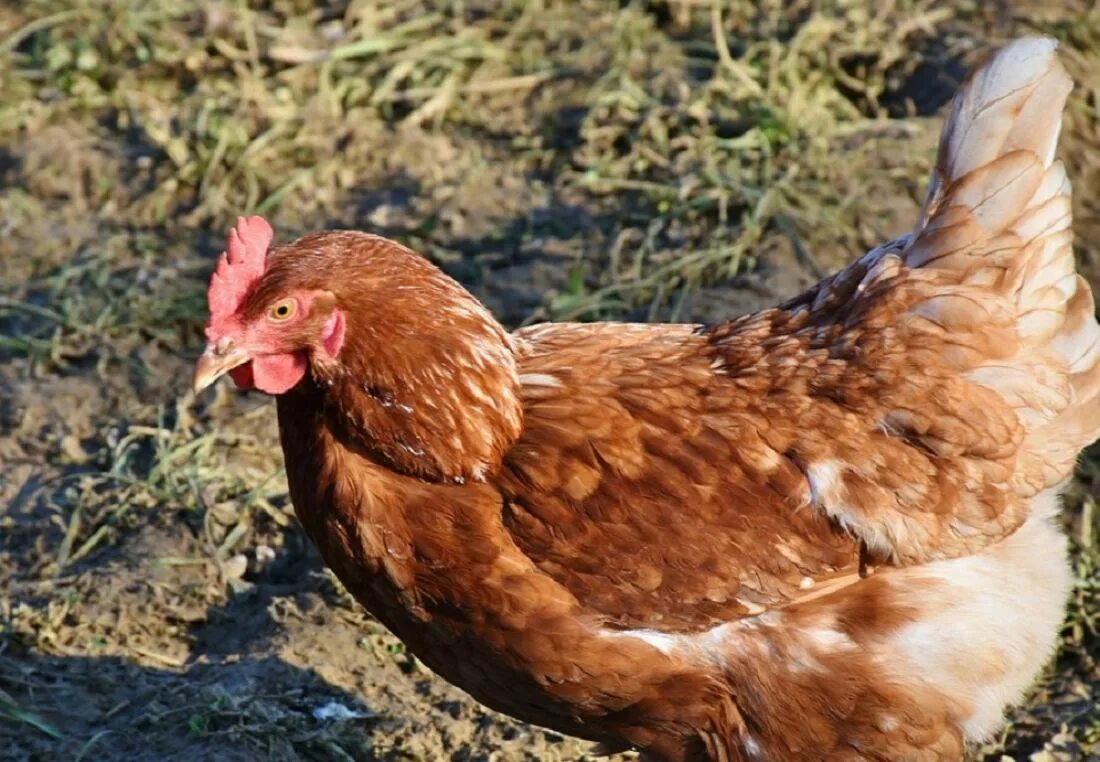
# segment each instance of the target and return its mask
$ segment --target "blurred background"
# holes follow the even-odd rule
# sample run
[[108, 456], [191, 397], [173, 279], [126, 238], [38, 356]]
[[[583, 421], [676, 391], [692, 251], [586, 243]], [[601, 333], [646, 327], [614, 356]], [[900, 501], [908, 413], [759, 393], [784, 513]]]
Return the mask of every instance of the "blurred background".
[[[406, 0], [387, 2], [185, 2], [179, 0], [0, 3], [0, 746], [8, 759], [583, 760], [588, 746], [490, 714], [432, 676], [348, 598], [304, 540], [287, 501], [271, 402], [224, 385], [196, 401], [187, 390], [191, 364], [201, 349], [205, 282], [236, 214], [264, 213], [283, 241], [316, 228], [349, 227], [379, 232], [416, 248], [463, 282], [509, 326], [547, 319], [708, 320], [769, 306], [913, 224], [945, 104], [972, 64], [1007, 38], [1036, 32], [1055, 35], [1076, 82], [1061, 143], [1074, 185], [1080, 266], [1096, 288], [1100, 274], [1100, 10], [1094, 3], [871, 1], [810, 2]], [[1100, 760], [1100, 581], [1095, 509], [1100, 455], [1083, 459], [1066, 511], [1078, 577], [1060, 651], [1029, 703], [975, 760]]]

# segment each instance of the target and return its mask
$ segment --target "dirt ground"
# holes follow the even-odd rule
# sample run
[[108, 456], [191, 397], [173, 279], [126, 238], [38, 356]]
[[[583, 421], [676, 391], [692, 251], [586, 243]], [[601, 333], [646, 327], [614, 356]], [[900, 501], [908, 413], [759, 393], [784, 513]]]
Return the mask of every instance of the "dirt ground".
[[[583, 760], [588, 745], [493, 715], [433, 676], [346, 595], [305, 540], [288, 505], [271, 401], [222, 386], [196, 400], [187, 389], [191, 363], [201, 349], [205, 281], [235, 214], [258, 211], [271, 218], [281, 239], [328, 226], [380, 231], [419, 249], [471, 288], [510, 326], [546, 319], [713, 320], [766, 306], [911, 224], [920, 199], [943, 106], [970, 64], [1004, 38], [1037, 30], [1057, 35], [1077, 81], [1063, 147], [1075, 188], [1080, 263], [1095, 285], [1100, 244], [1100, 196], [1080, 190], [1100, 187], [1100, 13], [1089, 6], [986, 2], [959, 9], [924, 1], [767, 3], [421, 0], [386, 2], [33, 1], [0, 6], [0, 758], [16, 760], [316, 759], [321, 760]], [[1100, 547], [1096, 541], [1100, 456], [1084, 458], [1066, 506], [1078, 575], [1060, 652], [1027, 704], [975, 760], [1100, 760]]]

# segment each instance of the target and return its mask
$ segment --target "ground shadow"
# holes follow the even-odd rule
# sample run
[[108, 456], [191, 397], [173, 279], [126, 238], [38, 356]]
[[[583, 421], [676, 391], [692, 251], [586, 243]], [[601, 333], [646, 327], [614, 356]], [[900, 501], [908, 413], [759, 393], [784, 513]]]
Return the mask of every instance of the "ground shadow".
[[[138, 666], [122, 658], [54, 657], [9, 652], [0, 657], [0, 745], [7, 760], [97, 759], [162, 760], [344, 759], [376, 760], [368, 730], [374, 717], [358, 697], [333, 687], [310, 670], [293, 667], [272, 656], [225, 659], [177, 669]], [[320, 719], [314, 714], [339, 705], [349, 710], [345, 718]]]

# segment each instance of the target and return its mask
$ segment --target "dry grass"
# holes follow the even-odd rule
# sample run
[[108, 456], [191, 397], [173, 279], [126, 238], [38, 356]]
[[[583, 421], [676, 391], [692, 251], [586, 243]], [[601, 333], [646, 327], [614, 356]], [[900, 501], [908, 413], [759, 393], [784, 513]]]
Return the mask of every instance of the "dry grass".
[[[176, 0], [33, 1], [0, 7], [0, 455], [0, 626], [0, 737], [31, 758], [157, 758], [170, 754], [334, 759], [463, 758], [573, 758], [585, 748], [511, 725], [437, 685], [385, 634], [375, 633], [311, 557], [289, 515], [270, 413], [261, 401], [228, 393], [198, 404], [184, 391], [187, 362], [199, 348], [204, 278], [232, 217], [252, 210], [267, 214], [284, 237], [323, 226], [369, 227], [416, 246], [466, 283], [511, 325], [544, 318], [706, 319], [754, 308], [789, 293], [910, 224], [922, 193], [942, 106], [971, 62], [1001, 39], [1035, 30], [1057, 34], [1077, 83], [1063, 143], [1077, 189], [1100, 187], [1100, 13], [1087, 7], [1016, 3], [1000, 9], [912, 0], [884, 2], [599, 2], [595, 0], [194, 3]], [[1089, 458], [1068, 502], [1078, 576], [1061, 654], [1038, 693], [984, 759], [1085, 759], [1100, 752], [1097, 517], [1097, 459]], [[1100, 242], [1100, 199], [1077, 193], [1078, 242], [1085, 271], [1095, 276]], [[310, 712], [329, 698], [354, 707], [365, 698], [374, 720], [319, 724]], [[131, 728], [142, 729], [143, 744], [123, 740]]]

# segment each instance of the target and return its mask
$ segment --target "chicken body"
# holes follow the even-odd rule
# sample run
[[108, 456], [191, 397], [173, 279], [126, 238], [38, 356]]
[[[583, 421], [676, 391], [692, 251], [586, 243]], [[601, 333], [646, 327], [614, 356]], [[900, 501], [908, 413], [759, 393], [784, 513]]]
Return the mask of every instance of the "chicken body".
[[[291, 359], [258, 367], [304, 374], [274, 388], [291, 495], [304, 528], [346, 587], [429, 667], [494, 709], [617, 749], [638, 748], [652, 760], [954, 760], [998, 728], [1005, 705], [1019, 698], [1053, 649], [1069, 583], [1065, 539], [1056, 526], [1057, 494], [1080, 450], [1100, 435], [1100, 336], [1088, 287], [1075, 273], [1070, 241], [1069, 184], [1054, 151], [1069, 82], [1048, 40], [1022, 40], [1001, 51], [966, 84], [951, 109], [925, 209], [913, 233], [874, 250], [843, 271], [779, 308], [716, 325], [547, 324], [508, 334], [471, 295], [423, 259], [393, 242], [357, 232], [319, 233], [271, 250], [230, 326], [251, 326], [287, 293], [310, 294], [310, 316], [281, 347]], [[216, 328], [208, 356], [224, 356], [240, 328]]]

